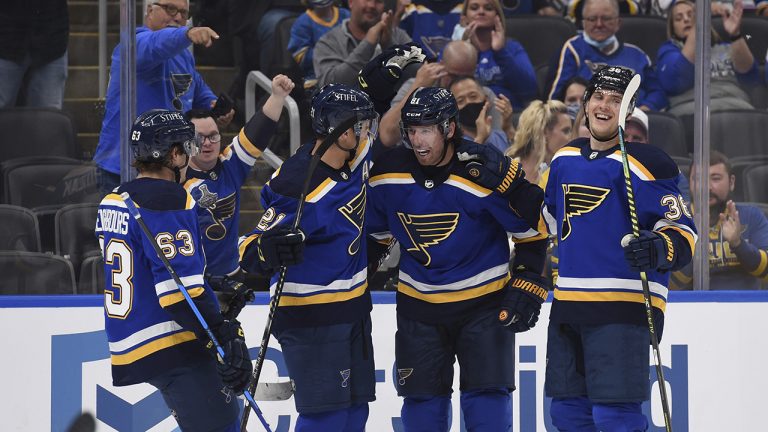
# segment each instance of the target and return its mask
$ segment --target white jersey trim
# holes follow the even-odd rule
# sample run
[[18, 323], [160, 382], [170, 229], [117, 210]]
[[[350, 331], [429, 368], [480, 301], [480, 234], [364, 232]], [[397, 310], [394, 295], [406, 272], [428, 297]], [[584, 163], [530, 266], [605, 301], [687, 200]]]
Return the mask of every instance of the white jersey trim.
[[[169, 279], [156, 284], [155, 287], [156, 293], [158, 297], [173, 291], [178, 291], [178, 287], [173, 279]], [[182, 283], [185, 287], [199, 286], [204, 284], [204, 279], [202, 274], [180, 277]]]
[[420, 292], [427, 294], [444, 291], [460, 291], [472, 287], [482, 285], [488, 281], [502, 276], [508, 273], [510, 266], [506, 263], [491, 268], [477, 274], [469, 278], [451, 283], [442, 285], [436, 285], [420, 282], [401, 270], [399, 276], [400, 279]]
[[[326, 285], [317, 285], [293, 282], [285, 282], [283, 289], [284, 294], [291, 294], [299, 296], [304, 296], [332, 292], [347, 291], [358, 286], [366, 281], [367, 277], [367, 268], [364, 268], [350, 279], [336, 280]], [[271, 295], [273, 295], [277, 284], [273, 283], [270, 287]]]
[[[557, 287], [564, 289], [575, 289], [584, 291], [597, 290], [621, 290], [643, 293], [642, 282], [638, 279], [600, 278], [580, 278], [559, 276], [557, 280]], [[651, 292], [662, 297], [666, 300], [668, 292], [668, 289], [661, 284], [653, 281], [648, 281]]]
[[113, 342], [109, 342], [109, 346], [110, 352], [114, 354], [123, 352], [152, 339], [168, 334], [182, 330], [184, 330], [184, 328], [174, 321], [168, 321], [156, 324], [136, 332], [121, 340]]

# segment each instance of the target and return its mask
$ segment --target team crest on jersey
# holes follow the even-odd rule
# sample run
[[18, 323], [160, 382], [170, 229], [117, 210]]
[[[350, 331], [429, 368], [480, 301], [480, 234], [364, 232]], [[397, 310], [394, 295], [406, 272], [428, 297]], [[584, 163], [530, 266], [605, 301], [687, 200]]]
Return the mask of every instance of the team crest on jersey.
[[571, 234], [572, 230], [570, 218], [586, 214], [592, 211], [600, 205], [605, 199], [610, 191], [609, 189], [599, 187], [576, 184], [562, 184], [564, 195], [564, 216], [562, 224], [561, 236], [561, 240], [565, 240]]
[[360, 192], [346, 204], [338, 209], [346, 219], [350, 221], [358, 230], [358, 234], [348, 246], [348, 251], [349, 255], [355, 255], [359, 249], [365, 212], [366, 202], [366, 187], [364, 184]]
[[340, 370], [339, 372], [342, 378], [341, 387], [345, 388], [347, 387], [349, 383], [349, 379], [351, 375], [351, 371], [350, 369]]
[[431, 256], [427, 250], [430, 246], [433, 246], [446, 239], [455, 231], [459, 220], [459, 213], [445, 213], [421, 215], [404, 214], [398, 211], [398, 217], [406, 231], [413, 245], [406, 250], [419, 262], [426, 267], [430, 265], [431, 261]]
[[178, 74], [170, 73], [170, 80], [172, 84], [174, 93], [174, 98], [172, 102], [175, 109], [181, 111], [183, 107], [179, 98], [183, 95], [188, 92], [192, 82], [192, 74]]
[[397, 369], [398, 379], [398, 384], [402, 386], [405, 385], [405, 380], [412, 375], [414, 369], [412, 368], [404, 368], [400, 369]]
[[234, 192], [228, 196], [218, 200], [206, 209], [209, 213], [213, 222], [212, 224], [205, 228], [206, 237], [211, 240], [220, 240], [226, 236], [227, 229], [223, 222], [225, 220], [233, 216], [236, 205], [236, 197]]

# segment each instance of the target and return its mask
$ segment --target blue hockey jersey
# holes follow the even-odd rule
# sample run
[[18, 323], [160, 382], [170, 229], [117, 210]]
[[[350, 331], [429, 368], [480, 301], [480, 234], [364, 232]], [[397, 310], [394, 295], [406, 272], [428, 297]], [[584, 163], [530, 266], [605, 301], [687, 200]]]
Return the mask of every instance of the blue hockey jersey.
[[305, 13], [299, 16], [293, 24], [291, 28], [290, 36], [287, 48], [302, 71], [306, 80], [316, 79], [313, 66], [313, 53], [315, 44], [323, 35], [349, 17], [350, 13], [348, 9], [333, 6], [333, 15], [330, 21], [326, 21], [316, 15], [313, 10], [307, 9]]
[[[366, 186], [370, 162], [370, 143], [360, 144], [354, 158], [339, 170], [333, 169], [321, 161], [313, 174], [299, 226], [306, 238], [303, 263], [288, 267], [282, 293], [273, 328], [307, 327], [359, 321], [373, 308], [367, 286], [367, 257], [364, 222], [367, 195]], [[241, 260], [247, 248], [265, 231], [277, 225], [292, 225], [296, 215], [298, 201], [307, 174], [314, 142], [301, 146], [295, 155], [285, 161], [262, 190], [261, 198], [265, 213], [254, 231], [240, 242]], [[274, 292], [278, 279], [278, 273], [272, 275], [270, 289]], [[240, 263], [245, 270], [252, 267], [247, 263]]]
[[[193, 108], [209, 109], [216, 97], [195, 68], [194, 57], [188, 49], [192, 42], [186, 37], [187, 27], [175, 28], [170, 27], [152, 32], [148, 27], [138, 27], [136, 31], [136, 112], [141, 113], [151, 109], [162, 109], [186, 111]], [[103, 120], [97, 148], [93, 158], [96, 164], [106, 171], [120, 174], [120, 45], [113, 52], [111, 61], [110, 76], [106, 99], [106, 110]], [[174, 100], [179, 100], [181, 109], [174, 107]]]
[[[618, 145], [604, 151], [592, 151], [588, 139], [578, 139], [559, 150], [553, 158], [545, 193], [544, 217], [549, 230], [558, 239], [559, 267], [550, 319], [554, 322], [585, 323], [589, 324], [630, 323], [642, 325], [647, 324], [639, 272], [631, 270], [625, 259], [621, 244], [622, 238], [632, 232], [621, 154]], [[680, 268], [690, 261], [696, 239], [696, 229], [675, 182], [679, 171], [674, 162], [659, 148], [645, 144], [627, 143], [635, 201], [640, 229], [664, 233], [671, 241], [671, 253], [677, 254], [676, 268]], [[650, 270], [647, 274], [654, 309], [665, 311], [669, 274]]]
[[446, 2], [421, 0], [406, 6], [399, 26], [410, 35], [413, 41], [421, 46], [427, 55], [436, 58], [442, 51], [446, 44], [450, 42], [455, 27], [459, 22], [463, 5], [460, 1]]
[[[454, 157], [450, 166], [440, 170], [434, 175], [427, 176], [409, 148], [397, 147], [377, 157], [371, 173], [368, 212], [368, 229], [372, 237], [384, 242], [393, 236], [399, 243], [401, 251], [397, 300], [398, 313], [415, 320], [438, 323], [456, 320], [477, 309], [498, 307], [504, 289], [510, 279], [509, 270], [510, 250], [508, 234], [517, 242], [529, 242], [545, 238], [514, 213], [506, 198], [473, 182], [464, 172], [463, 164]], [[539, 260], [543, 263], [543, 250]]]
[[245, 182], [256, 160], [263, 152], [253, 143], [260, 142], [259, 146], [264, 148], [274, 131], [276, 124], [259, 110], [248, 123], [258, 126], [253, 128], [244, 128], [222, 152], [215, 167], [207, 173], [187, 168], [187, 180], [184, 186], [198, 204], [199, 217], [202, 239], [207, 263], [206, 272], [215, 275], [230, 275], [239, 269], [238, 238], [238, 230], [240, 203], [240, 189]]
[[554, 82], [547, 99], [555, 99], [561, 93], [566, 82], [577, 75], [589, 80], [595, 72], [605, 65], [615, 65], [629, 68], [642, 77], [642, 82], [639, 92], [636, 107], [645, 105], [654, 110], [658, 111], [667, 107], [668, 102], [648, 55], [635, 45], [619, 42], [620, 46], [616, 51], [609, 55], [603, 53], [585, 41], [583, 35], [579, 34], [566, 41], [561, 50], [555, 74]]
[[214, 296], [203, 280], [205, 261], [200, 249], [200, 239], [195, 202], [180, 185], [169, 181], [147, 178], [140, 178], [119, 187], [118, 192], [107, 195], [100, 204], [95, 228], [105, 263], [106, 283], [104, 293], [105, 323], [111, 357], [113, 383], [118, 386], [143, 382], [165, 371], [205, 360], [208, 355], [197, 337], [205, 334], [176, 284], [137, 223], [129, 213], [119, 193], [128, 192], [139, 209], [143, 219], [211, 328], [221, 323], [222, 319]]

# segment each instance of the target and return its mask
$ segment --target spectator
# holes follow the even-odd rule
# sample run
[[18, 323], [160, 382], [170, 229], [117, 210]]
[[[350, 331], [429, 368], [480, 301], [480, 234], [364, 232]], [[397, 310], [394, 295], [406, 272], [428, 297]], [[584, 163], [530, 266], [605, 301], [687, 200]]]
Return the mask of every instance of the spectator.
[[591, 134], [586, 124], [586, 115], [583, 108], [580, 108], [576, 115], [574, 119], [574, 126], [571, 133], [571, 140], [574, 140], [578, 138], [590, 138]]
[[461, 6], [462, 0], [416, 0], [405, 7], [403, 16], [400, 22], [400, 27], [407, 32], [416, 43], [424, 49], [425, 53], [432, 58], [437, 58], [447, 44], [451, 41], [454, 28], [458, 23], [461, 15]]
[[431, 63], [435, 66], [430, 66], [427, 75], [422, 75], [425, 80], [414, 87], [415, 78], [410, 78], [403, 83], [391, 103], [392, 107], [402, 100], [416, 88], [421, 87], [437, 86], [447, 88], [455, 80], [459, 78], [473, 76], [477, 67], [478, 53], [476, 49], [470, 43], [461, 41], [451, 41], [445, 47], [437, 63]]
[[393, 17], [397, 12], [390, 11], [384, 12], [384, 0], [349, 0], [350, 18], [343, 21], [341, 25], [332, 29], [319, 39], [315, 47], [315, 53], [313, 61], [315, 73], [318, 80], [317, 86], [323, 86], [329, 83], [338, 83], [357, 86], [357, 75], [366, 63], [376, 56], [382, 50], [394, 45], [404, 44], [411, 41], [407, 33], [395, 25]]
[[[510, 142], [504, 130], [492, 127], [492, 120], [489, 112], [491, 104], [478, 81], [473, 77], [464, 77], [456, 80], [450, 85], [449, 89], [456, 99], [459, 110], [458, 120], [465, 139], [478, 143], [490, 145], [503, 152], [509, 147]], [[495, 101], [500, 112], [507, 112], [505, 127], [514, 129], [511, 119], [512, 107], [502, 93]]]
[[499, 0], [464, 0], [461, 23], [464, 27], [464, 32], [460, 31], [454, 36], [469, 41], [478, 51], [478, 63], [475, 75], [482, 84], [492, 89], [495, 94], [504, 94], [511, 102], [514, 109], [522, 109], [537, 96], [537, 83], [534, 69], [528, 56], [521, 44], [516, 41], [506, 39], [504, 14]]
[[[402, 100], [419, 87], [439, 86], [448, 89], [451, 83], [460, 79], [473, 76], [477, 61], [477, 51], [470, 43], [463, 41], [451, 41], [445, 48], [443, 54], [438, 63], [429, 63], [421, 66], [414, 78], [404, 81], [391, 103], [392, 108], [397, 107]], [[514, 135], [514, 126], [511, 118], [513, 109], [509, 100], [505, 97], [496, 97], [491, 89], [482, 86], [482, 91], [485, 95], [486, 100], [480, 94], [473, 94], [461, 95], [469, 102], [489, 101], [490, 105], [487, 112], [491, 117], [491, 129], [500, 129], [506, 133], [508, 142], [510, 137]], [[379, 130], [383, 142], [387, 142], [390, 138], [394, 144], [400, 141], [399, 120], [399, 111], [388, 116], [383, 114]], [[385, 117], [391, 121], [384, 121]]]
[[571, 139], [572, 122], [565, 104], [556, 100], [551, 100], [546, 102], [538, 101], [533, 101], [521, 114], [512, 146], [508, 149], [507, 154], [515, 158], [520, 162], [528, 180], [532, 183], [539, 183], [540, 178], [547, 168], [555, 152], [568, 143]]
[[584, 93], [588, 84], [588, 80], [581, 76], [577, 75], [567, 81], [563, 87], [563, 91], [560, 94], [557, 99], [565, 103], [568, 108], [568, 112], [572, 119], [575, 119], [576, 115], [581, 108]]
[[67, 73], [67, 48], [69, 33], [68, 6], [66, 0], [41, 1], [35, 0], [31, 2], [5, 2], [0, 10], [0, 27], [2, 31], [0, 42], [0, 108], [7, 108], [16, 106], [47, 107], [61, 109]]
[[561, 92], [563, 87], [568, 80], [577, 75], [589, 79], [597, 70], [606, 65], [613, 65], [626, 67], [643, 76], [637, 105], [644, 110], [663, 110], [667, 105], [667, 99], [652, 67], [651, 61], [641, 49], [633, 45], [620, 42], [616, 36], [621, 24], [619, 16], [619, 6], [617, 0], [584, 0], [584, 31], [565, 42], [560, 55], [553, 85], [549, 94], [550, 99]]
[[[734, 203], [730, 198], [737, 180], [732, 172], [728, 158], [719, 152], [711, 150], [709, 172], [709, 210], [710, 214], [709, 249], [710, 290], [747, 290], [760, 289], [762, 283], [768, 280], [768, 268], [764, 265], [768, 258], [768, 221], [760, 209], [754, 206]], [[673, 289], [691, 289], [693, 269], [691, 264], [672, 274]], [[698, 187], [695, 179], [695, 169], [692, 165], [690, 175], [691, 193]]]
[[[710, 67], [710, 111], [739, 108], [752, 109], [748, 95], [740, 88], [739, 84], [760, 84], [760, 76], [757, 64], [741, 32], [741, 22], [743, 7], [741, 0], [737, 0], [733, 12], [727, 12], [723, 19], [723, 26], [731, 41], [723, 41], [713, 28], [712, 33], [712, 41]], [[670, 112], [677, 115], [685, 115], [692, 114], [694, 110], [694, 61], [696, 38], [694, 3], [688, 0], [680, 0], [675, 3], [668, 17], [668, 40], [659, 48], [657, 61], [659, 81], [670, 102]]]
[[[585, 1], [581, 0], [570, 0], [567, 8], [566, 15], [568, 18], [575, 22], [580, 29], [583, 28], [583, 10], [585, 6]], [[643, 3], [643, 0], [638, 1], [632, 0], [618, 0], [619, 14], [624, 15], [636, 15], [641, 14], [640, 8], [638, 3]]]
[[199, 154], [190, 158], [184, 187], [198, 204], [202, 241], [206, 254], [206, 280], [217, 293], [225, 318], [234, 320], [255, 286], [247, 286], [244, 273], [239, 267], [238, 238], [238, 228], [240, 213], [240, 190], [251, 172], [253, 166], [268, 144], [275, 130], [282, 111], [283, 102], [294, 86], [293, 82], [283, 74], [273, 77], [271, 94], [260, 110], [256, 112], [229, 145], [222, 149], [220, 132], [209, 110], [189, 110], [184, 116], [194, 125], [196, 140], [201, 148]]
[[[136, 112], [143, 112], [153, 109], [163, 109], [186, 111], [193, 108], [209, 109], [216, 103], [216, 97], [196, 70], [193, 56], [188, 48], [192, 43], [210, 47], [219, 35], [209, 27], [185, 27], [189, 14], [187, 0], [162, 0], [162, 2], [148, 4], [144, 19], [145, 25], [136, 29]], [[107, 193], [120, 184], [120, 76], [121, 72], [120, 49], [119, 45], [113, 50], [109, 84], [106, 97], [106, 110], [94, 159], [99, 171], [98, 182], [103, 193]], [[235, 112], [231, 110], [228, 114], [217, 118], [220, 128], [228, 125]]]
[[305, 78], [304, 88], [314, 87], [317, 80], [315, 76], [313, 65], [313, 56], [314, 46], [320, 38], [331, 29], [335, 27], [350, 16], [349, 10], [337, 6], [334, 0], [306, 0], [309, 7], [304, 14], [300, 15], [292, 25], [290, 38], [287, 49], [292, 55], [294, 59], [300, 66]]

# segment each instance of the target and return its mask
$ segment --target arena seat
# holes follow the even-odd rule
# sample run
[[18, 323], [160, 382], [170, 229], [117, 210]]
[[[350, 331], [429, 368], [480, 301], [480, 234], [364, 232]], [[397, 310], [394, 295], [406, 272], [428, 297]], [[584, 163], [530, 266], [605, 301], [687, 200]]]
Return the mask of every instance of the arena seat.
[[103, 294], [105, 286], [104, 263], [101, 253], [90, 254], [82, 261], [77, 284], [77, 290], [78, 294]]
[[77, 143], [74, 124], [73, 120], [63, 111], [49, 108], [12, 108], [8, 109], [0, 109], [0, 128], [3, 132], [3, 150], [0, 154], [0, 162], [15, 158], [30, 156], [60, 156], [74, 158], [82, 158], [82, 151]]
[[557, 57], [565, 41], [577, 34], [576, 26], [566, 18], [561, 17], [531, 15], [506, 17], [506, 36], [515, 39], [523, 45], [534, 67], [537, 68], [543, 65], [549, 65], [551, 61]]
[[657, 52], [660, 46], [667, 40], [666, 19], [654, 16], [631, 15], [633, 16], [621, 16], [621, 27], [617, 33], [617, 37], [621, 42], [628, 43], [635, 45], [642, 49], [650, 58], [655, 64]]
[[5, 250], [37, 252], [41, 251], [39, 228], [37, 219], [32, 211], [22, 207], [10, 205], [0, 205], [0, 240], [0, 250]]
[[711, 148], [719, 151], [731, 158], [740, 157], [746, 157], [768, 153], [766, 142], [768, 138], [768, 112], [759, 110], [750, 110], [738, 109], [713, 112], [710, 116], [710, 140]]
[[648, 142], [653, 145], [662, 148], [669, 156], [687, 157], [688, 155], [685, 138], [685, 133], [682, 121], [674, 115], [666, 112], [646, 112], [649, 121]]
[[768, 203], [768, 188], [765, 186], [768, 185], [768, 164], [760, 164], [747, 168], [744, 172], [745, 201]]
[[77, 274], [85, 257], [90, 253], [99, 252], [99, 244], [94, 232], [98, 203], [83, 203], [64, 206], [55, 212], [55, 253], [68, 259], [72, 262], [75, 273]]
[[[768, 18], [762, 16], [748, 15], [746, 14], [742, 16], [741, 29], [742, 34], [748, 35], [747, 44], [756, 60], [760, 65], [765, 64], [766, 53], [768, 49]], [[722, 17], [712, 17], [712, 25], [725, 40], [727, 40], [727, 35], [724, 30]]]
[[76, 294], [76, 289], [74, 273], [71, 263], [67, 260], [58, 256], [44, 253], [19, 251], [0, 251], [0, 272], [3, 276], [0, 280], [0, 294], [29, 295]]

